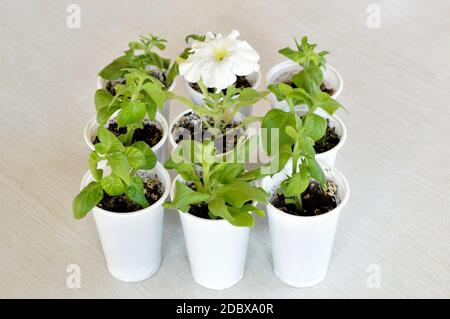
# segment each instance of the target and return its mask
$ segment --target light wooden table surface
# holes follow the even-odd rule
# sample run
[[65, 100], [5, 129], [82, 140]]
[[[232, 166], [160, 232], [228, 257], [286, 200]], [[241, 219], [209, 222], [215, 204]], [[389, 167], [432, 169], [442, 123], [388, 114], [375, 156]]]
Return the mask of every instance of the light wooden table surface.
[[[450, 297], [450, 124], [450, 2], [446, 0], [345, 1], [170, 1], [0, 0], [0, 23], [0, 137], [1, 156], [0, 167], [0, 297], [54, 297], [58, 298], [93, 297], [273, 298], [388, 297]], [[227, 33], [234, 28], [240, 30], [242, 39], [248, 40], [260, 53], [263, 73], [282, 59], [276, 50], [292, 43], [292, 37], [306, 34], [323, 49], [332, 51], [327, 61], [341, 73], [345, 83], [340, 100], [349, 110], [339, 114], [348, 127], [349, 137], [339, 155], [337, 166], [348, 178], [351, 188], [351, 198], [341, 217], [328, 275], [324, 282], [312, 288], [296, 289], [283, 284], [273, 275], [267, 221], [260, 219], [251, 234], [245, 277], [235, 286], [220, 293], [197, 286], [191, 277], [178, 215], [172, 211], [166, 212], [163, 245], [163, 264], [158, 273], [147, 281], [136, 284], [121, 283], [108, 273], [92, 216], [80, 221], [72, 220], [71, 203], [79, 188], [80, 179], [86, 170], [89, 151], [83, 139], [83, 125], [94, 114], [93, 97], [96, 86], [96, 73], [139, 35], [150, 31], [169, 40], [168, 55], [174, 56], [183, 49], [185, 34], [211, 31]], [[72, 2], [81, 6], [81, 29], [70, 29], [66, 27], [67, 7]], [[66, 285], [68, 264], [81, 266], [81, 289], [69, 289]], [[381, 10], [381, 28], [368, 28], [366, 8], [374, 2]], [[380, 271], [381, 288], [368, 288], [367, 281], [371, 270]], [[268, 109], [268, 103], [259, 103], [254, 113], [262, 116]], [[175, 103], [171, 112], [172, 117], [183, 108]], [[181, 80], [175, 92], [185, 93]]]

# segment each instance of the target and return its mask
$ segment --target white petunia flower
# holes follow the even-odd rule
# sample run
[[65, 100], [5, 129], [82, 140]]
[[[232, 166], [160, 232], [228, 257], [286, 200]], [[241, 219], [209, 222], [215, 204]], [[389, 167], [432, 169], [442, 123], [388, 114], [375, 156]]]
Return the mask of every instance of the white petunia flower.
[[202, 79], [205, 86], [221, 90], [233, 84], [237, 78], [236, 76], [245, 76], [258, 71], [260, 67], [258, 63], [260, 58], [258, 53], [245, 41], [237, 40], [240, 35], [238, 31], [234, 30], [225, 38], [220, 33], [216, 35], [210, 32], [207, 33], [204, 42], [198, 41], [193, 42], [190, 55], [186, 61], [180, 64], [179, 69], [180, 73], [188, 82], [195, 83]]

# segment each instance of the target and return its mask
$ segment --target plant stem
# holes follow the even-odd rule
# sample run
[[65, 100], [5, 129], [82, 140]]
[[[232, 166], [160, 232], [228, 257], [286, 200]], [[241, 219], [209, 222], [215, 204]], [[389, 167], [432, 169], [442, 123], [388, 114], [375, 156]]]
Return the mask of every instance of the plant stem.
[[209, 192], [210, 189], [208, 188], [210, 187], [209, 182], [209, 174], [210, 166], [208, 165], [204, 165], [203, 168], [203, 180], [204, 188], [206, 192]]
[[304, 210], [302, 208], [302, 201], [301, 194], [298, 194], [296, 197], [297, 201], [296, 199], [296, 206], [299, 211], [300, 211]]

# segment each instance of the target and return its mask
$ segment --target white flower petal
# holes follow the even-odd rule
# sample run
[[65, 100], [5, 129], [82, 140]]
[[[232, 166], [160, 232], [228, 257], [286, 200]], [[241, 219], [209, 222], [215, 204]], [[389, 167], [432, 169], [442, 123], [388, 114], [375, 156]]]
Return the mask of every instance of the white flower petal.
[[250, 74], [259, 71], [260, 66], [258, 62], [260, 58], [258, 53], [245, 41], [239, 41], [234, 43], [230, 51], [230, 56], [228, 57], [233, 65], [233, 72], [237, 75], [242, 76]]
[[220, 90], [224, 89], [233, 84], [236, 80], [236, 76], [232, 70], [232, 66], [228, 59], [223, 60], [210, 65], [204, 68], [201, 76], [204, 83], [207, 87], [211, 87]]
[[192, 58], [195, 54], [190, 56], [191, 57], [184, 62], [179, 65], [179, 69], [180, 75], [182, 75], [188, 82], [195, 83], [199, 81], [201, 77], [202, 71], [203, 68], [212, 63], [211, 59], [205, 55], [202, 57], [198, 55], [194, 58]]

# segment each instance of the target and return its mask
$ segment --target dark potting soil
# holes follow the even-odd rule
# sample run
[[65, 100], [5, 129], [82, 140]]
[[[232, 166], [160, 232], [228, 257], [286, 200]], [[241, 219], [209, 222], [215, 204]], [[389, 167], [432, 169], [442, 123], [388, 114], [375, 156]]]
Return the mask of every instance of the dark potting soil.
[[125, 80], [124, 78], [120, 78], [116, 80], [108, 80], [105, 85], [105, 89], [113, 96], [117, 95], [116, 94], [116, 92], [114, 88], [117, 84], [125, 84]]
[[[211, 219], [209, 215], [209, 211], [208, 206], [206, 203], [201, 203], [199, 204], [191, 205], [189, 209], [188, 213], [194, 216], [205, 219]], [[223, 219], [219, 217], [218, 219]]]
[[[133, 135], [132, 142], [141, 141], [145, 142], [151, 147], [155, 146], [163, 137], [163, 131], [159, 123], [155, 122], [145, 119], [143, 124], [143, 128], [139, 128], [135, 130]], [[107, 125], [107, 129], [113, 133], [117, 137], [127, 132], [127, 127], [119, 127], [115, 119], [111, 119]], [[94, 145], [100, 142], [97, 135], [93, 141]]]
[[[188, 213], [194, 216], [205, 219], [210, 219], [208, 205], [205, 203], [198, 203], [200, 204], [196, 204], [190, 205], [190, 207]], [[195, 184], [191, 182], [188, 182], [185, 184], [193, 190], [197, 190]], [[216, 218], [219, 219], [223, 219], [220, 217]]]
[[336, 130], [334, 127], [330, 127], [329, 122], [329, 120], [327, 120], [327, 128], [325, 134], [322, 138], [315, 142], [314, 147], [316, 153], [318, 154], [323, 153], [333, 148], [340, 142], [340, 138], [338, 134], [337, 135]]
[[[114, 88], [116, 84], [125, 84], [125, 80], [124, 78], [120, 78], [116, 80], [108, 80], [105, 85], [105, 89], [111, 94], [115, 97], [116, 92]], [[165, 72], [159, 71], [152, 71], [154, 72], [149, 72], [149, 75], [154, 77], [164, 84], [167, 88], [167, 84], [166, 82], [167, 80]]]
[[330, 95], [331, 97], [334, 93], [334, 89], [331, 86], [330, 87], [328, 83], [324, 82], [323, 82], [320, 87], [320, 89], [321, 91], [326, 93]]
[[[252, 85], [245, 76], [237, 76], [237, 79], [235, 83], [234, 84], [235, 87], [241, 89], [252, 87]], [[198, 83], [189, 83], [190, 86], [195, 90], [200, 93], [202, 93], [201, 90], [200, 85], [199, 87]], [[208, 88], [208, 92], [212, 93], [216, 91], [215, 90], [214, 88]], [[227, 91], [228, 90], [224, 89], [222, 91], [225, 95]]]
[[[110, 196], [105, 192], [102, 200], [97, 206], [108, 211], [121, 213], [134, 212], [144, 208], [138, 204], [131, 201], [124, 195], [114, 196]], [[164, 192], [164, 188], [157, 175], [144, 171], [139, 171], [136, 175], [140, 177], [144, 184], [144, 193], [146, 198], [150, 205], [154, 204], [154, 203], [160, 199]]]
[[293, 204], [285, 202], [285, 196], [281, 193], [277, 192], [270, 201], [273, 206], [288, 214], [299, 216], [314, 216], [326, 213], [337, 207], [337, 186], [332, 180], [327, 180], [328, 190], [324, 193], [319, 183], [312, 181], [306, 190], [301, 196], [302, 202], [302, 209], [300, 210]]
[[[321, 91], [326, 93], [330, 95], [330, 96], [334, 94], [334, 90], [328, 83], [324, 81], [321, 85], [320, 88]], [[288, 85], [292, 87], [293, 88], [297, 88], [297, 86], [291, 81], [285, 81], [287, 82], [283, 82], [283, 83]]]
[[[192, 139], [201, 142], [206, 139], [210, 139], [214, 141], [217, 152], [217, 154], [224, 153], [233, 149], [237, 143], [238, 138], [244, 134], [245, 128], [240, 128], [226, 135], [217, 136], [213, 136], [211, 131], [208, 129], [208, 125], [204, 124], [198, 115], [192, 112], [189, 112], [182, 116], [175, 124], [171, 132], [177, 144], [184, 139]], [[226, 132], [242, 124], [239, 122], [231, 122], [226, 127]], [[214, 118], [208, 118], [208, 124], [213, 127], [214, 124]]]

